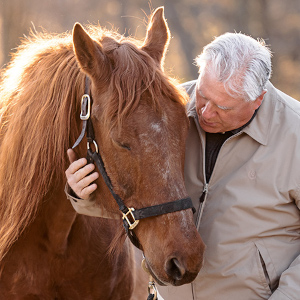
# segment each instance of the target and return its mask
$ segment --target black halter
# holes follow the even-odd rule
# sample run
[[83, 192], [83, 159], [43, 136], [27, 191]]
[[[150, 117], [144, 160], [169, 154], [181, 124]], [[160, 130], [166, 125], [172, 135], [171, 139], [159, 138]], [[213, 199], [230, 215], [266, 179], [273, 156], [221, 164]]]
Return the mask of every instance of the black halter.
[[[170, 202], [152, 206], [139, 209], [130, 208], [126, 207], [122, 199], [115, 193], [110, 179], [107, 173], [96, 142], [92, 122], [90, 116], [91, 115], [92, 99], [90, 93], [90, 84], [88, 76], [86, 76], [85, 85], [85, 93], [82, 97], [81, 106], [81, 112], [80, 117], [83, 122], [82, 130], [80, 135], [74, 144], [72, 148], [73, 149], [79, 145], [86, 133], [87, 141], [87, 159], [89, 163], [95, 163], [97, 167], [112, 195], [117, 203], [122, 214], [123, 224], [126, 232], [131, 241], [137, 248], [141, 249], [141, 246], [136, 236], [132, 230], [138, 225], [140, 219], [157, 216], [190, 208], [194, 209], [191, 198], [189, 197]], [[92, 143], [95, 147], [95, 151], [92, 150], [91, 145]]]

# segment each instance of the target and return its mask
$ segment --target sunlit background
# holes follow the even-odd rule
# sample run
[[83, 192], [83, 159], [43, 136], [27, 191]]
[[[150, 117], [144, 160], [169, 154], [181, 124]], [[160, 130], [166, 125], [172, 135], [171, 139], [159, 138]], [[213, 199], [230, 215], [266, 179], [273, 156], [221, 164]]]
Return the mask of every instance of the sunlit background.
[[159, 6], [165, 6], [165, 15], [173, 37], [167, 54], [165, 68], [168, 73], [182, 82], [196, 78], [198, 70], [194, 64], [194, 58], [201, 52], [203, 47], [215, 37], [228, 31], [235, 31], [248, 34], [255, 38], [263, 38], [270, 47], [273, 53], [273, 84], [286, 93], [300, 100], [300, 0], [294, 0], [154, 0], [150, 1], [145, 0], [9, 0], [0, 0], [0, 67], [4, 68], [10, 58], [10, 54], [20, 42], [20, 38], [28, 35], [30, 28], [39, 31], [45, 30], [51, 32], [59, 33], [71, 30], [75, 22], [99, 24], [110, 29], [115, 28], [122, 34], [135, 36], [140, 39], [144, 37], [149, 13]]

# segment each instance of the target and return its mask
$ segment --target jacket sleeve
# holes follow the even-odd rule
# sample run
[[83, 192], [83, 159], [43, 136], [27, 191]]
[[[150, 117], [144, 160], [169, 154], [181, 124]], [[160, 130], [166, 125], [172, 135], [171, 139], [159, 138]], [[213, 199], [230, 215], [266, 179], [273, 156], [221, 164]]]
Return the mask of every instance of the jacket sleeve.
[[116, 213], [112, 213], [99, 206], [96, 201], [96, 200], [91, 199], [87, 200], [82, 199], [77, 197], [68, 184], [66, 184], [65, 189], [65, 193], [68, 199], [77, 213], [85, 215], [94, 217], [98, 217], [112, 219], [120, 219], [122, 216]]
[[[299, 250], [299, 254], [291, 264], [288, 269], [285, 270], [281, 275], [278, 288], [274, 292], [269, 299], [272, 300], [294, 300], [299, 299], [300, 291], [300, 248]], [[292, 195], [299, 210], [300, 215], [300, 185], [298, 188]], [[299, 226], [300, 229], [300, 223]]]

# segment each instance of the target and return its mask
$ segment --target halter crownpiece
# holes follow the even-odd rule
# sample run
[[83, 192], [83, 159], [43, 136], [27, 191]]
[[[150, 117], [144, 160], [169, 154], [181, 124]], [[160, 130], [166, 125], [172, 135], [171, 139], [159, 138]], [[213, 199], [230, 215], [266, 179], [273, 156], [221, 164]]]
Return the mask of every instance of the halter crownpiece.
[[[190, 208], [195, 211], [190, 197], [188, 197], [174, 201], [152, 206], [146, 207], [140, 209], [128, 208], [118, 194], [115, 193], [110, 179], [107, 173], [97, 144], [95, 138], [93, 126], [91, 118], [92, 106], [92, 97], [90, 93], [90, 81], [87, 75], [85, 81], [85, 91], [81, 101], [81, 112], [80, 117], [83, 123], [80, 135], [72, 147], [72, 150], [79, 145], [85, 135], [87, 139], [87, 159], [89, 163], [95, 163], [110, 192], [117, 203], [122, 214], [123, 223], [126, 233], [133, 244], [138, 248], [142, 250], [141, 246], [133, 230], [138, 224], [141, 219], [152, 217], [183, 210], [190, 209]], [[96, 147], [94, 152], [90, 146], [92, 144]]]

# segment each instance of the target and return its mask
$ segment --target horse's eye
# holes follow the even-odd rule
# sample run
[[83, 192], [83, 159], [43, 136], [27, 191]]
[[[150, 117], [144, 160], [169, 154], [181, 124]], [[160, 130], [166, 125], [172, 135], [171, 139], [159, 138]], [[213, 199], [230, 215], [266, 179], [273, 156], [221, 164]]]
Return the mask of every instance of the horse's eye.
[[131, 148], [128, 144], [120, 142], [118, 142], [118, 145], [123, 148], [130, 151], [131, 149]]
[[121, 147], [128, 150], [131, 150], [130, 146], [127, 144], [121, 144]]

